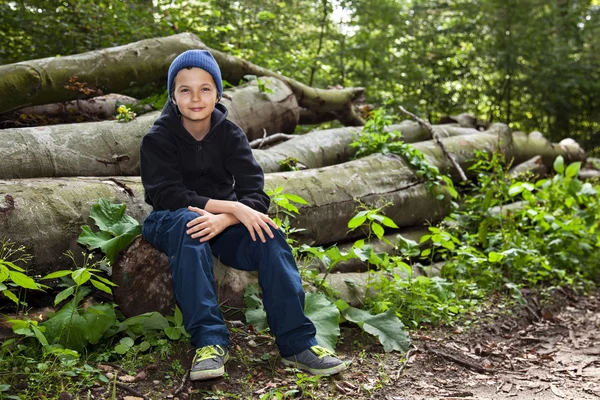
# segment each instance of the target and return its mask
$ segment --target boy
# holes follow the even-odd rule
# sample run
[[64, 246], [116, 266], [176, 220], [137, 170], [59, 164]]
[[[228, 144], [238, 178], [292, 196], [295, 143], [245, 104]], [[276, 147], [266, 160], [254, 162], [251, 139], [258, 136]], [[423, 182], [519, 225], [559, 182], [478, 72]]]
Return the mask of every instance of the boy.
[[222, 376], [228, 357], [229, 334], [225, 325], [217, 302], [211, 254], [229, 266], [243, 270], [258, 270], [269, 327], [275, 336], [284, 364], [297, 367], [314, 374], [331, 375], [346, 369], [347, 365], [327, 350], [317, 345], [314, 325], [304, 314], [304, 292], [296, 265], [284, 236], [267, 214], [270, 200], [263, 190], [265, 175], [253, 156], [244, 132], [227, 119], [227, 110], [219, 101], [222, 95], [222, 81], [219, 66], [209, 51], [191, 50], [178, 55], [168, 70], [168, 99], [159, 118], [141, 142], [141, 175], [146, 202], [153, 206], [153, 210], [143, 224], [143, 237], [169, 256], [174, 293], [182, 311], [186, 330], [191, 334], [191, 342], [197, 349], [191, 367], [190, 380], [202, 380]]

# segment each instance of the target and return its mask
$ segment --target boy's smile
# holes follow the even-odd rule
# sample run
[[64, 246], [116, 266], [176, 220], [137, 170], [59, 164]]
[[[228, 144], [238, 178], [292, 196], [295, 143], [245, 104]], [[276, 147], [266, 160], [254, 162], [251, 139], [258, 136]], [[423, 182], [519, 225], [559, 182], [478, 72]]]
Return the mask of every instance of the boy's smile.
[[177, 106], [182, 116], [182, 121], [183, 125], [193, 137], [201, 141], [206, 135], [210, 129], [211, 123], [211, 116], [217, 102], [217, 98], [218, 94], [215, 83], [210, 73], [202, 69], [194, 67], [189, 69], [183, 69], [178, 72], [175, 78], [174, 84], [173, 101]]

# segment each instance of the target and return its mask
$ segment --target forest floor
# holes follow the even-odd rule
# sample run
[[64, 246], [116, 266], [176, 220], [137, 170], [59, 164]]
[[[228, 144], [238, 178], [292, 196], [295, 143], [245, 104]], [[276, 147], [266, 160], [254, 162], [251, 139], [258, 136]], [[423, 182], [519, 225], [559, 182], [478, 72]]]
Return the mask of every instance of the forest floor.
[[553, 300], [540, 305], [536, 295], [530, 294], [526, 305], [503, 306], [501, 301], [453, 325], [411, 334], [413, 347], [408, 354], [384, 353], [381, 345], [357, 328], [342, 326], [342, 340], [337, 349], [338, 355], [351, 362], [349, 369], [334, 377], [314, 377], [284, 368], [279, 360], [273, 339], [267, 335], [257, 334], [244, 325], [232, 323], [231, 359], [226, 366], [227, 372], [225, 378], [203, 382], [193, 382], [173, 374], [173, 361], [188, 370], [194, 350], [188, 346], [183, 346], [175, 357], [139, 371], [135, 383], [118, 383], [115, 397], [107, 396], [106, 386], [92, 388], [84, 398], [161, 399], [272, 399], [291, 398], [314, 399], [380, 399], [384, 400], [423, 399], [600, 399], [600, 292], [586, 296], [575, 296], [559, 288], [549, 297]]

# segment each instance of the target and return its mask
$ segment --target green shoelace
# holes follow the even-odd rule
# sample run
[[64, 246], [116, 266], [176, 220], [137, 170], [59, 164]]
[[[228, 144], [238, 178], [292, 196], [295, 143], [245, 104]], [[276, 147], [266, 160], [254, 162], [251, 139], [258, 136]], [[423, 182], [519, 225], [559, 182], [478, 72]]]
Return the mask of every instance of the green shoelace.
[[220, 345], [211, 345], [209, 346], [205, 346], [196, 350], [196, 353], [194, 359], [194, 363], [209, 359], [213, 359], [218, 356], [222, 356], [221, 357], [225, 355], [225, 352]]

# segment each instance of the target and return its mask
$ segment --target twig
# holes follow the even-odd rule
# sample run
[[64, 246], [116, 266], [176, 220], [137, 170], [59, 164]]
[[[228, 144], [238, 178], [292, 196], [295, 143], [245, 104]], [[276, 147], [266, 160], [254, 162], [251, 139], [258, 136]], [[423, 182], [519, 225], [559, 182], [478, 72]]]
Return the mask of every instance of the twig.
[[[294, 135], [282, 133], [279, 133], [272, 135], [258, 139], [256, 139], [250, 142], [250, 148], [259, 148], [265, 145], [269, 145], [275, 143], [292, 139], [299, 135]], [[265, 132], [266, 135], [266, 129]]]
[[142, 394], [133, 388], [124, 384], [117, 382], [115, 382], [117, 387], [129, 392], [134, 395], [142, 398], [145, 400], [150, 400], [148, 397]]
[[405, 359], [402, 365], [396, 374], [395, 380], [399, 379], [399, 378], [406, 366], [407, 366], [410, 359], [411, 354], [419, 350], [416, 346], [413, 345], [413, 348], [408, 351], [405, 356]]
[[453, 165], [457, 170], [463, 182], [469, 181], [468, 180], [462, 168], [461, 168], [453, 154], [451, 154], [441, 140], [437, 133], [434, 131], [432, 126], [426, 121], [422, 119], [416, 115], [408, 111], [403, 107], [399, 106], [400, 110], [412, 118], [425, 128], [431, 133], [432, 137], [435, 141], [441, 148], [444, 153], [449, 159]]
[[174, 393], [174, 396], [177, 396], [182, 390], [186, 382], [189, 375], [189, 371], [187, 371], [184, 375], [181, 383]]
[[471, 363], [452, 354], [439, 350], [432, 348], [425, 343], [425, 349], [432, 353], [443, 357], [450, 361], [454, 362], [462, 366], [476, 371], [480, 373], [493, 373], [494, 370], [485, 368], [477, 364]]

